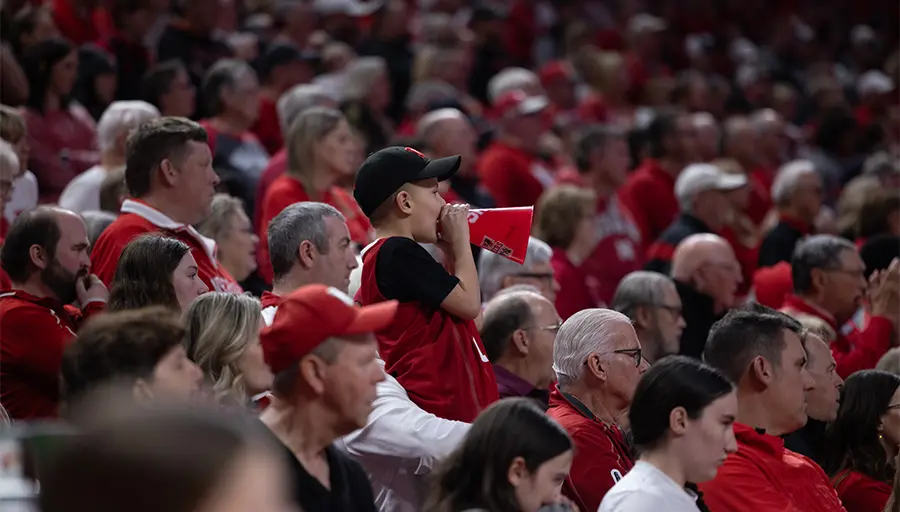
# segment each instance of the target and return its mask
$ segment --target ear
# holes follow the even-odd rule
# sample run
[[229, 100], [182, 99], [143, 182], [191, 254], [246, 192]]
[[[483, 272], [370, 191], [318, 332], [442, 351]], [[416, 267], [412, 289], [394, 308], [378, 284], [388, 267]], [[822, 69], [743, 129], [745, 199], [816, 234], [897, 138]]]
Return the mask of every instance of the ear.
[[527, 356], [528, 354], [530, 341], [527, 334], [525, 330], [521, 329], [517, 329], [513, 334], [510, 341], [514, 346], [517, 351], [523, 356]]
[[52, 259], [44, 247], [33, 243], [29, 249], [29, 256], [32, 264], [42, 270], [47, 268], [52, 264]]
[[298, 250], [298, 258], [303, 267], [310, 268], [314, 265], [317, 251], [311, 241], [305, 240], [300, 243]]
[[513, 487], [517, 487], [525, 482], [529, 475], [525, 462], [523, 457], [519, 456], [519, 457], [514, 458], [510, 465], [508, 472], [508, 480]]
[[604, 364], [601, 358], [598, 354], [590, 354], [586, 361], [587, 371], [591, 373], [596, 378], [602, 382], [608, 381], [608, 374]]
[[171, 187], [177, 186], [178, 179], [179, 175], [178, 171], [170, 160], [166, 158], [160, 161], [159, 172], [160, 179], [162, 183]]
[[771, 387], [775, 379], [774, 369], [770, 363], [764, 358], [758, 355], [750, 364], [750, 375], [757, 385], [762, 388], [766, 388]]
[[403, 214], [407, 215], [411, 215], [412, 204], [412, 200], [411, 196], [408, 191], [401, 189], [397, 194], [395, 198], [395, 204], [400, 210]]
[[687, 425], [689, 418], [687, 413], [684, 407], [679, 406], [672, 409], [669, 415], [669, 426], [675, 435], [681, 436], [684, 435], [687, 429]]
[[149, 402], [153, 400], [153, 394], [151, 385], [146, 380], [138, 378], [135, 382], [132, 389], [133, 396], [137, 402]]
[[311, 356], [306, 358], [299, 363], [300, 367], [299, 373], [304, 381], [315, 394], [320, 395], [324, 393], [326, 388], [325, 375], [327, 365], [319, 358], [315, 356]]
[[814, 289], [819, 290], [823, 289], [827, 281], [827, 273], [821, 269], [815, 268], [811, 270], [811, 279]]
[[649, 307], [640, 306], [635, 309], [635, 317], [634, 326], [637, 328], [646, 329], [652, 325], [653, 325], [652, 316], [653, 318], [653, 313]]

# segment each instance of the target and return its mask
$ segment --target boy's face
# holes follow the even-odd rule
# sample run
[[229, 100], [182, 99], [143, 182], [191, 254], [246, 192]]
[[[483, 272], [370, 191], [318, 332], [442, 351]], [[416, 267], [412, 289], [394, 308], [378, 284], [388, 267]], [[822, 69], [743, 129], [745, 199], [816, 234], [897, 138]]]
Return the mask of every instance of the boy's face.
[[[440, 194], [439, 183], [436, 178], [410, 183], [404, 188], [408, 195], [406, 199], [409, 205], [408, 214], [412, 222], [413, 234], [416, 241], [422, 243], [436, 243], [438, 239], [438, 222], [441, 211], [446, 202]], [[405, 203], [402, 209], [407, 210]]]

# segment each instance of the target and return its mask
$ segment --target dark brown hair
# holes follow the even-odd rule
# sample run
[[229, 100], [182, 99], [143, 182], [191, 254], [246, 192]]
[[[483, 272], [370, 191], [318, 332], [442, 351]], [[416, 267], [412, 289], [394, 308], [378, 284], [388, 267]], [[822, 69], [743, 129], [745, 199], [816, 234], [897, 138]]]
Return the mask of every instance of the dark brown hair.
[[125, 178], [128, 190], [131, 195], [139, 198], [150, 192], [153, 177], [163, 160], [167, 159], [177, 164], [183, 159], [189, 142], [208, 143], [206, 130], [196, 122], [184, 118], [172, 117], [163, 117], [146, 122], [138, 127], [128, 138], [126, 144], [126, 167]]
[[111, 287], [108, 310], [115, 311], [136, 309], [152, 306], [163, 306], [180, 312], [180, 308], [172, 281], [172, 275], [182, 259], [190, 250], [189, 246], [179, 240], [158, 234], [147, 234], [133, 240], [125, 247], [120, 257]]
[[13, 223], [8, 232], [0, 252], [0, 264], [13, 282], [24, 282], [37, 268], [31, 263], [30, 248], [34, 245], [41, 246], [51, 259], [55, 258], [55, 253], [61, 234], [54, 207], [43, 206], [21, 213]]

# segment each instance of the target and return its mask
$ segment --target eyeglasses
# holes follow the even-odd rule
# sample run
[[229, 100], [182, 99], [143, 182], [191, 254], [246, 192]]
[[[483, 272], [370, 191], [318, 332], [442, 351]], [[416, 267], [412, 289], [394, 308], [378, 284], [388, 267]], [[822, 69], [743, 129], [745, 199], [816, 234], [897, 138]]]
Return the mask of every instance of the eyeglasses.
[[672, 314], [675, 318], [682, 316], [683, 308], [679, 306], [672, 306], [664, 304], [653, 304], [652, 307], [663, 309], [667, 311]]
[[533, 329], [550, 331], [555, 334], [561, 329], [562, 322], [558, 322], [552, 325], [540, 326], [533, 326], [527, 327], [523, 330], [529, 330]]
[[838, 269], [829, 269], [825, 272], [830, 272], [843, 274], [853, 278], [860, 279], [865, 279], [865, 270], [861, 269], [854, 270], [837, 268]]
[[554, 279], [554, 274], [550, 272], [537, 273], [531, 272], [524, 272], [515, 274], [515, 277], [530, 279], [545, 280], [549, 281]]
[[632, 349], [623, 349], [612, 351], [612, 353], [619, 354], [624, 354], [632, 356], [634, 360], [636, 368], [640, 366], [642, 359], [642, 348], [634, 348]]

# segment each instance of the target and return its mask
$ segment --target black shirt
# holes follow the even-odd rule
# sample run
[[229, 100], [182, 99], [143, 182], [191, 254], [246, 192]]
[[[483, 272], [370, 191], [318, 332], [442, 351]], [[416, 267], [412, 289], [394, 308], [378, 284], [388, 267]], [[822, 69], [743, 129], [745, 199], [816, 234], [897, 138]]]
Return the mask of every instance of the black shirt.
[[759, 253], [758, 264], [760, 268], [773, 266], [782, 261], [790, 263], [796, 244], [807, 235], [792, 225], [784, 221], [780, 221], [763, 239], [760, 246]]
[[687, 283], [675, 280], [676, 287], [683, 306], [683, 315], [686, 325], [682, 333], [680, 344], [680, 354], [695, 358], [701, 359], [710, 330], [713, 324], [722, 316], [715, 313], [715, 302], [713, 298], [697, 290]]
[[332, 445], [325, 450], [330, 472], [331, 490], [326, 489], [315, 476], [310, 475], [293, 453], [280, 442], [288, 467], [289, 477], [293, 491], [294, 500], [304, 512], [376, 512], [373, 492], [366, 473], [360, 464]]
[[429, 307], [437, 309], [459, 282], [458, 278], [448, 273], [446, 269], [431, 256], [426, 249], [412, 239], [401, 237], [391, 237], [384, 241], [377, 255], [375, 277], [379, 292], [388, 300], [397, 300], [402, 303], [409, 302], [420, 302]]

